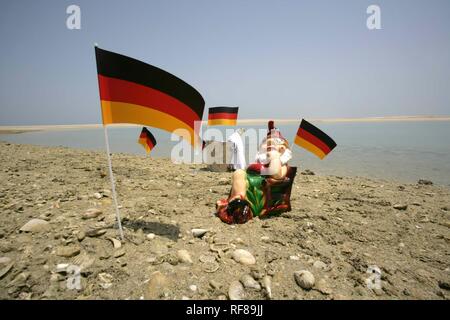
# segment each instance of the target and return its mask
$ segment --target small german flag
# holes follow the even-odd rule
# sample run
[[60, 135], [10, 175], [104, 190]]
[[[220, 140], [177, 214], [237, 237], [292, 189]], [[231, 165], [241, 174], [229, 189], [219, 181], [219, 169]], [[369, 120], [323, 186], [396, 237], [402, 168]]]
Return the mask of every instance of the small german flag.
[[302, 119], [301, 123], [297, 132], [294, 143], [303, 148], [313, 153], [321, 159], [322, 159], [333, 150], [336, 146], [335, 141], [322, 131], [307, 121]]
[[208, 125], [211, 126], [219, 125], [230, 126], [235, 126], [237, 121], [238, 111], [239, 107], [211, 107], [213, 108], [209, 108], [208, 121]]
[[150, 131], [147, 128], [143, 127], [139, 137], [138, 142], [139, 143], [144, 147], [147, 153], [149, 153], [156, 145], [156, 141], [154, 137]]
[[103, 124], [122, 123], [140, 124], [159, 128], [171, 132], [181, 128], [186, 130], [178, 133], [193, 144], [198, 137], [199, 126], [195, 127], [195, 121], [202, 121], [205, 101], [199, 92], [182, 80], [163, 70], [135, 59], [95, 47]]

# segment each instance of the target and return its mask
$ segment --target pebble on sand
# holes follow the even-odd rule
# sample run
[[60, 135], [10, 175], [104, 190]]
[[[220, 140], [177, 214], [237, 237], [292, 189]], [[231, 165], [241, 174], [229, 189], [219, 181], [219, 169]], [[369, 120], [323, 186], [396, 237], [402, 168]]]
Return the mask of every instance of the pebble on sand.
[[306, 290], [310, 290], [314, 285], [315, 284], [315, 280], [314, 275], [310, 272], [306, 270], [302, 270], [294, 272], [294, 277], [297, 284], [302, 288]]
[[319, 260], [317, 261], [315, 261], [313, 265], [314, 268], [320, 270], [326, 270], [327, 266], [325, 263]]
[[197, 286], [195, 285], [190, 285], [189, 288], [192, 292], [196, 292], [197, 290]]
[[117, 249], [121, 248], [121, 241], [117, 239], [113, 238], [109, 238], [109, 239], [112, 243], [114, 248]]
[[67, 246], [63, 247], [58, 247], [56, 250], [56, 255], [63, 257], [73, 257], [79, 254], [80, 252], [80, 248], [75, 246]]
[[406, 210], [408, 206], [405, 204], [394, 204], [393, 208], [399, 210]]
[[91, 237], [99, 237], [103, 235], [108, 231], [104, 229], [95, 229], [93, 230], [89, 230], [85, 232], [86, 236]]
[[256, 263], [256, 259], [255, 258], [251, 253], [246, 250], [242, 249], [238, 249], [233, 252], [233, 258], [236, 262], [241, 263], [245, 265], [252, 265]]
[[266, 292], [268, 298], [271, 299], [272, 299], [272, 284], [271, 277], [269, 276], [264, 276], [264, 278], [262, 280], [262, 285]]
[[101, 199], [103, 196], [101, 193], [97, 192], [93, 194], [96, 199]]
[[30, 275], [28, 272], [22, 272], [18, 274], [7, 286], [8, 287], [16, 286], [17, 287], [24, 287], [26, 284], [26, 282]]
[[62, 264], [57, 264], [56, 268], [56, 272], [59, 273], [63, 273], [67, 272], [67, 268], [69, 267], [69, 264], [65, 263], [60, 263]]
[[197, 238], [200, 238], [204, 236], [208, 231], [209, 230], [203, 229], [192, 229], [191, 231], [193, 236]]
[[32, 219], [29, 221], [24, 225], [20, 228], [20, 231], [27, 232], [44, 232], [49, 230], [50, 229], [50, 225], [47, 221], [40, 219]]
[[1, 269], [0, 270], [0, 279], [4, 277], [13, 267], [14, 266], [14, 262], [10, 262], [10, 263], [6, 265], [6, 266]]
[[243, 285], [246, 288], [258, 290], [262, 289], [261, 288], [260, 284], [250, 275], [249, 274], [245, 274], [241, 276], [240, 281]]
[[114, 256], [116, 258], [118, 258], [125, 255], [126, 253], [124, 249], [119, 249], [115, 251]]
[[91, 208], [87, 210], [82, 214], [82, 219], [90, 219], [95, 218], [101, 215], [102, 213], [102, 211], [96, 208]]
[[184, 250], [180, 250], [177, 252], [177, 256], [182, 263], [192, 264], [193, 262], [189, 252], [188, 251], [183, 249]]
[[82, 241], [83, 241], [86, 236], [86, 233], [83, 231], [79, 231], [77, 234], [77, 240], [81, 242]]
[[228, 295], [230, 300], [243, 300], [245, 297], [245, 293], [243, 285], [238, 281], [232, 281], [230, 285], [228, 291]]

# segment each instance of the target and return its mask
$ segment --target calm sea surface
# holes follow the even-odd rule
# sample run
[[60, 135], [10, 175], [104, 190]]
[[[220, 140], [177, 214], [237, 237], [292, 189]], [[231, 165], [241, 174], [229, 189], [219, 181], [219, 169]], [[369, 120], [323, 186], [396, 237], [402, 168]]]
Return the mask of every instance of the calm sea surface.
[[[318, 123], [317, 125], [337, 142], [337, 147], [323, 160], [296, 146], [292, 148], [294, 157], [290, 164], [299, 166], [301, 170], [308, 169], [312, 170], [318, 174], [328, 175], [359, 176], [397, 180], [401, 182], [415, 182], [419, 179], [428, 179], [437, 184], [450, 185], [450, 122], [389, 122], [367, 123]], [[46, 131], [7, 135], [0, 135], [0, 140], [16, 143], [69, 147], [96, 150], [104, 150], [105, 146], [103, 133], [103, 129], [85, 129], [81, 130]], [[111, 152], [122, 152], [145, 156], [145, 151], [137, 142], [141, 127], [129, 127], [125, 128], [108, 128]], [[152, 157], [170, 157], [172, 148], [179, 142], [170, 140], [170, 134], [159, 129], [149, 128], [157, 140], [157, 145], [152, 152]], [[284, 136], [292, 143], [299, 124], [295, 125], [282, 125], [278, 127]], [[247, 129], [264, 130], [267, 126], [238, 126]], [[224, 132], [225, 128], [216, 127]], [[255, 155], [250, 155], [252, 160]], [[250, 149], [247, 142], [246, 147]]]

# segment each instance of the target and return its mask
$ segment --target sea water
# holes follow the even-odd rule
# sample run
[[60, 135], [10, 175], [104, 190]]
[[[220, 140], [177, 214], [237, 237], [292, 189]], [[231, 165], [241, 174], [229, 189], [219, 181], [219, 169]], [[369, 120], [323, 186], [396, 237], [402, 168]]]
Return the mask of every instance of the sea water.
[[[334, 139], [338, 146], [328, 156], [321, 160], [314, 155], [296, 145], [292, 146], [293, 158], [289, 164], [297, 166], [302, 170], [309, 169], [320, 175], [357, 176], [395, 180], [402, 182], [415, 182], [419, 179], [427, 179], [442, 185], [450, 185], [450, 122], [444, 121], [413, 121], [411, 122], [359, 122], [317, 123], [316, 125]], [[7, 135], [0, 135], [0, 140], [16, 143], [52, 146], [59, 146], [95, 150], [105, 150], [105, 145], [103, 129], [82, 129], [76, 130], [41, 131]], [[113, 153], [121, 152], [146, 156], [143, 147], [137, 143], [141, 127], [112, 127], [108, 129], [110, 145]], [[160, 129], [150, 128], [158, 143], [151, 153], [151, 157], [164, 158], [170, 158], [172, 148], [180, 142], [171, 140], [171, 134]], [[275, 124], [292, 145], [298, 127], [298, 124]], [[266, 125], [246, 125], [235, 127], [264, 132]], [[246, 153], [247, 160], [253, 160], [254, 155]], [[224, 127], [214, 127], [225, 133], [228, 128]], [[250, 147], [246, 140], [246, 150], [255, 149]]]

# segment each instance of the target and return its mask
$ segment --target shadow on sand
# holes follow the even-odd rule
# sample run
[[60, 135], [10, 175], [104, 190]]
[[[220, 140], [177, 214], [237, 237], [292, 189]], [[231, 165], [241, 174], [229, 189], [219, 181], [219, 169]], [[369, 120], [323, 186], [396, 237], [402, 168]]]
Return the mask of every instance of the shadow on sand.
[[139, 220], [140, 221], [124, 219], [122, 222], [123, 226], [132, 230], [136, 231], [140, 229], [146, 234], [150, 233], [154, 233], [156, 235], [165, 237], [173, 241], [177, 241], [180, 231], [179, 227], [175, 226], [175, 225], [157, 222], [151, 222]]

